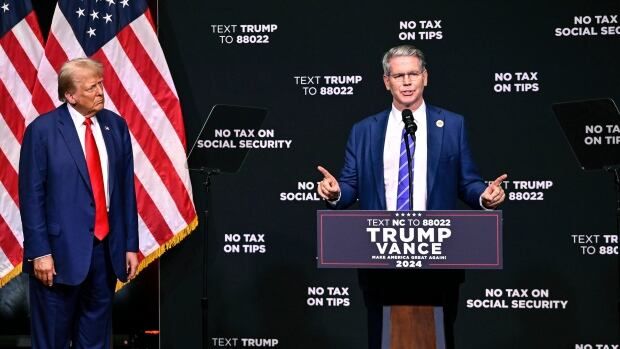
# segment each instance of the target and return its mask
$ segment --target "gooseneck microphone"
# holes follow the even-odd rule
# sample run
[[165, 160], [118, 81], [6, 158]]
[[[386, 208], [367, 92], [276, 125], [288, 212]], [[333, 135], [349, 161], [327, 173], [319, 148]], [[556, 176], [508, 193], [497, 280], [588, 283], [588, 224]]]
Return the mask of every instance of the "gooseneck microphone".
[[405, 140], [405, 145], [407, 156], [407, 161], [409, 174], [408, 178], [409, 186], [409, 210], [412, 211], [413, 209], [413, 182], [412, 159], [413, 155], [411, 151], [410, 152], [409, 136], [411, 136], [413, 143], [413, 152], [415, 152], [415, 140], [416, 142], [415, 133], [417, 130], [417, 124], [415, 123], [412, 111], [409, 109], [403, 109], [402, 114], [402, 119], [405, 125], [405, 132], [403, 136]]
[[403, 109], [402, 114], [402, 119], [405, 125], [405, 129], [408, 134], [411, 135], [415, 143], [415, 133], [417, 130], [417, 124], [415, 123], [412, 111], [409, 109]]

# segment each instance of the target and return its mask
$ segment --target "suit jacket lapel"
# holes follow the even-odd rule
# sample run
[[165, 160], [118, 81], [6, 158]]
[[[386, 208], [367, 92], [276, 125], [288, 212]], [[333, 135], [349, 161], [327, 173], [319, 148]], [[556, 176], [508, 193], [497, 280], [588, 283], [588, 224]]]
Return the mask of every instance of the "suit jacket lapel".
[[390, 110], [387, 110], [376, 116], [374, 127], [371, 128], [370, 140], [371, 144], [370, 151], [371, 159], [370, 164], [372, 164], [375, 186], [377, 193], [378, 202], [380, 206], [380, 209], [386, 209], [386, 204], [384, 178], [383, 153], [388, 119]]
[[427, 104], [427, 181], [427, 194], [429, 198], [436, 180], [438, 165], [442, 147], [444, 127], [437, 126], [437, 121], [441, 120], [443, 123], [443, 117], [441, 111]]
[[77, 131], [69, 113], [66, 103], [62, 106], [58, 108], [58, 129], [64, 140], [71, 156], [76, 164], [79, 172], [86, 185], [92, 194], [92, 189], [86, 163], [85, 155], [78, 136]]
[[115, 175], [114, 177], [115, 170], [114, 166], [115, 162], [114, 160], [116, 155], [114, 144], [113, 133], [109, 121], [105, 115], [101, 112], [96, 115], [103, 137], [108, 157], [108, 192], [111, 197], [114, 186], [115, 180], [114, 182]]

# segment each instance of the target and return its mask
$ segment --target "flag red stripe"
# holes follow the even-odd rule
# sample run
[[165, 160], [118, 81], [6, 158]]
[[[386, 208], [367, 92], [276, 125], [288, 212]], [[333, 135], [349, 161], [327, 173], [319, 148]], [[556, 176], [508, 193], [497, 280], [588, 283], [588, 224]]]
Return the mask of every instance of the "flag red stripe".
[[47, 41], [45, 48], [45, 55], [49, 61], [55, 72], [58, 72], [64, 63], [69, 60], [67, 55], [62, 46], [58, 41], [53, 32], [50, 32], [48, 36]]
[[[45, 47], [45, 56], [56, 73], [64, 63], [69, 59], [68, 58], [64, 50], [52, 32], [50, 32], [47, 39], [47, 43]], [[41, 82], [38, 78], [35, 84], [35, 88], [33, 94], [33, 103], [39, 114], [47, 112], [55, 108], [53, 98], [57, 97], [54, 95], [50, 96], [41, 84]]]
[[147, 8], [144, 15], [145, 15], [148, 21], [151, 25], [154, 32], [157, 32], [157, 29], [154, 21], [152, 16], [150, 12], [150, 9]]
[[35, 108], [40, 115], [51, 110], [55, 108], [54, 103], [41, 84], [41, 82], [37, 79], [35, 82], [35, 84], [32, 96], [32, 101]]
[[183, 121], [179, 101], [164, 79], [156, 65], [155, 65], [130, 26], [126, 26], [117, 36], [120, 43], [130, 61], [138, 63], [133, 65], [144, 82], [149, 82], [145, 84], [157, 102], [168, 118], [182, 143], [185, 151], [186, 144]]
[[37, 17], [34, 11], [31, 11], [25, 18], [26, 21], [34, 34], [36, 38], [43, 47], [44, 43], [42, 33], [39, 27]]
[[0, 248], [14, 266], [18, 265], [22, 260], [23, 252], [22, 248], [2, 216], [0, 216]]
[[18, 180], [17, 182], [18, 175], [17, 173], [2, 150], [0, 150], [0, 167], [3, 171], [0, 171], [0, 181], [6, 189], [9, 194], [17, 206], [19, 206], [18, 191]]
[[36, 78], [36, 67], [34, 67], [28, 56], [12, 31], [8, 31], [0, 40], [0, 43], [16, 70], [19, 76], [30, 92], [32, 92]]
[[134, 175], [134, 179], [137, 201], [139, 202], [138, 209], [140, 216], [156, 241], [161, 245], [174, 236], [174, 234], [170, 229], [159, 209], [147, 192], [138, 178]]
[[20, 144], [21, 144], [25, 127], [25, 120], [10, 94], [9, 93], [3, 81], [0, 80], [0, 112], [4, 117], [4, 119], [8, 126], [11, 131]]
[[[188, 225], [194, 219], [192, 202], [183, 182], [178, 175], [171, 161], [143, 116], [127, 92], [113, 69], [104, 69], [104, 80], [107, 81], [106, 90], [116, 106], [120, 114], [124, 116], [133, 135], [143, 148], [144, 152], [169, 192], [179, 211]], [[103, 52], [99, 50], [92, 56], [106, 66], [112, 66]]]

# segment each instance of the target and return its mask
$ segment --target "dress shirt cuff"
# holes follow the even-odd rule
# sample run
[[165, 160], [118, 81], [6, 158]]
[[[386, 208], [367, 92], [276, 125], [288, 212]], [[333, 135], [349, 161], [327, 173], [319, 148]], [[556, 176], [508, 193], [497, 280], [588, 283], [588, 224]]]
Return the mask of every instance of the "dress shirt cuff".
[[51, 256], [51, 254], [45, 254], [47, 255], [40, 256], [33, 259], [27, 261], [33, 261], [49, 256]]
[[327, 200], [327, 202], [331, 207], [335, 207], [337, 205], [341, 198], [342, 193], [341, 190], [338, 194], [338, 198], [334, 200]]

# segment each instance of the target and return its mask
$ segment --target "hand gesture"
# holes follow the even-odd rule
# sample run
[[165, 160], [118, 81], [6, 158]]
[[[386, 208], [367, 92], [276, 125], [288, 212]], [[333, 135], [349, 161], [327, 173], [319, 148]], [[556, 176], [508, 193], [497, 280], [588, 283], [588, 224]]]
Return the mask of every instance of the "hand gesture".
[[501, 183], [508, 177], [507, 174], [503, 174], [490, 183], [489, 185], [483, 193], [482, 196], [482, 205], [486, 208], [490, 209], [494, 209], [500, 205], [505, 199], [505, 195], [504, 191], [501, 186]]
[[321, 166], [318, 166], [317, 169], [324, 177], [317, 187], [317, 191], [320, 196], [324, 199], [329, 201], [333, 201], [338, 199], [340, 195], [340, 190], [338, 182], [335, 177], [330, 174], [331, 173]]

